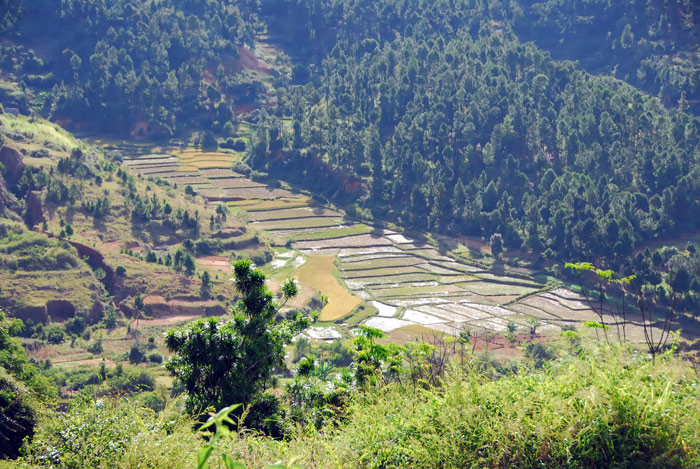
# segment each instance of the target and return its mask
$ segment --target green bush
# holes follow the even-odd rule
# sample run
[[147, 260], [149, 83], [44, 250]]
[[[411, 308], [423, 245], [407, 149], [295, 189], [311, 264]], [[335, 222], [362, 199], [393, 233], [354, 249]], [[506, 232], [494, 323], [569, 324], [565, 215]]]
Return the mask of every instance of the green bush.
[[63, 330], [57, 325], [50, 325], [46, 330], [46, 339], [49, 343], [54, 344], [59, 344], [65, 341], [65, 335]]
[[137, 364], [145, 361], [145, 354], [142, 348], [139, 345], [135, 344], [131, 348], [128, 357], [129, 361], [133, 364]]
[[4, 368], [0, 367], [0, 416], [0, 459], [9, 458], [15, 458], [19, 456], [21, 447], [25, 438], [30, 439], [34, 434], [37, 417], [35, 407], [29, 400], [31, 393], [11, 376], [5, 372]]

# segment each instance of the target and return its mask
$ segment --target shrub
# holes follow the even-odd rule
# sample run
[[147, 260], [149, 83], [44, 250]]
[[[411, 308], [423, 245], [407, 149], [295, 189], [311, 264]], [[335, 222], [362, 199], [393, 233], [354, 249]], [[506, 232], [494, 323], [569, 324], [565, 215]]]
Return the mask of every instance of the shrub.
[[85, 320], [82, 316], [77, 316], [67, 320], [64, 325], [66, 332], [70, 334], [75, 334], [79, 335], [82, 334], [86, 327]]
[[36, 412], [28, 399], [31, 393], [12, 377], [5, 372], [4, 368], [0, 367], [0, 415], [3, 415], [0, 419], [0, 459], [9, 458], [16, 458], [19, 454], [25, 438], [30, 439], [34, 434], [36, 422]]
[[95, 342], [91, 344], [87, 347], [87, 351], [93, 354], [97, 355], [102, 354], [104, 350], [102, 340], [101, 338], [98, 338]]
[[139, 399], [138, 399], [143, 406], [151, 409], [156, 412], [161, 412], [165, 407], [165, 400], [161, 396], [154, 392], [146, 392], [139, 395]]
[[49, 343], [54, 344], [59, 344], [65, 341], [65, 335], [63, 330], [57, 325], [51, 325], [46, 331], [46, 339]]
[[136, 364], [143, 362], [145, 359], [145, 355], [143, 351], [140, 346], [134, 344], [131, 348], [129, 353], [128, 358], [131, 363]]

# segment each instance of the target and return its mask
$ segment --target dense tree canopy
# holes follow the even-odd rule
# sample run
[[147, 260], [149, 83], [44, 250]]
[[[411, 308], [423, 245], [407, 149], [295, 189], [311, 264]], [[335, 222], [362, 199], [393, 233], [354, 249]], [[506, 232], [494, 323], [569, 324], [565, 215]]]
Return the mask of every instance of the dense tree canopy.
[[[626, 262], [637, 247], [648, 241], [699, 228], [700, 122], [690, 114], [664, 108], [660, 101], [615, 78], [586, 74], [571, 62], [555, 60], [532, 43], [520, 43], [510, 25], [515, 13], [497, 2], [384, 2], [371, 3], [331, 2], [321, 10], [333, 12], [343, 3], [342, 15], [328, 14], [325, 21], [333, 23], [337, 39], [324, 59], [317, 79], [303, 87], [293, 87], [285, 111], [292, 117], [291, 130], [285, 130], [276, 114], [265, 118], [249, 151], [249, 162], [274, 174], [307, 184], [342, 202], [356, 202], [381, 217], [388, 217], [409, 226], [487, 238], [501, 232], [506, 249], [524, 248], [554, 259], [589, 259], [600, 256], [614, 264]], [[378, 21], [362, 22], [363, 15], [377, 15]], [[267, 158], [285, 148], [285, 158]], [[306, 30], [311, 42], [313, 29]], [[334, 178], [317, 176], [332, 173]]]
[[[148, 121], [151, 127], [141, 131], [149, 135], [168, 136], [192, 126], [221, 128], [233, 118], [234, 95], [241, 95], [240, 88], [249, 89], [250, 82], [235, 76], [233, 72], [240, 45], [253, 42], [257, 8], [255, 1], [132, 1], [105, 2], [92, 0], [66, 0], [59, 2], [17, 1], [15, 10], [6, 13], [4, 36], [12, 40], [0, 48], [0, 66], [34, 88], [46, 115], [84, 127], [96, 126], [111, 133], [125, 133], [133, 129], [138, 120]], [[23, 45], [41, 43], [40, 53]]]

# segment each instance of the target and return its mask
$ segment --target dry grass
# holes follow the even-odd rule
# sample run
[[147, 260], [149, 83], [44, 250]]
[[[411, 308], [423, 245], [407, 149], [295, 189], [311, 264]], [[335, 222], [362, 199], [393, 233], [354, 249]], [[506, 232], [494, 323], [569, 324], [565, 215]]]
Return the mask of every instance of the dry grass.
[[318, 257], [310, 257], [304, 265], [297, 271], [296, 275], [301, 285], [308, 288], [313, 288], [318, 290], [324, 295], [328, 297], [329, 303], [322, 309], [319, 319], [322, 321], [333, 321], [349, 314], [358, 306], [362, 303], [361, 299], [349, 293], [338, 281], [333, 275], [335, 257], [329, 256], [320, 256]]

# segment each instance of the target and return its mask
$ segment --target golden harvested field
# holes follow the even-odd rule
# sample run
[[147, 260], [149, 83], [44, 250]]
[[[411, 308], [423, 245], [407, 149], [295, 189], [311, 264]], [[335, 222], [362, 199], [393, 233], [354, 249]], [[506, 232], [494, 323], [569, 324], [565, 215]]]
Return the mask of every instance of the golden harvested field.
[[341, 286], [333, 275], [335, 257], [331, 256], [320, 256], [318, 257], [310, 257], [306, 263], [296, 272], [296, 276], [301, 285], [308, 288], [314, 288], [320, 291], [324, 295], [328, 297], [329, 302], [323, 309], [319, 317], [320, 321], [334, 321], [350, 313], [363, 302], [360, 298], [349, 293], [345, 288]]

